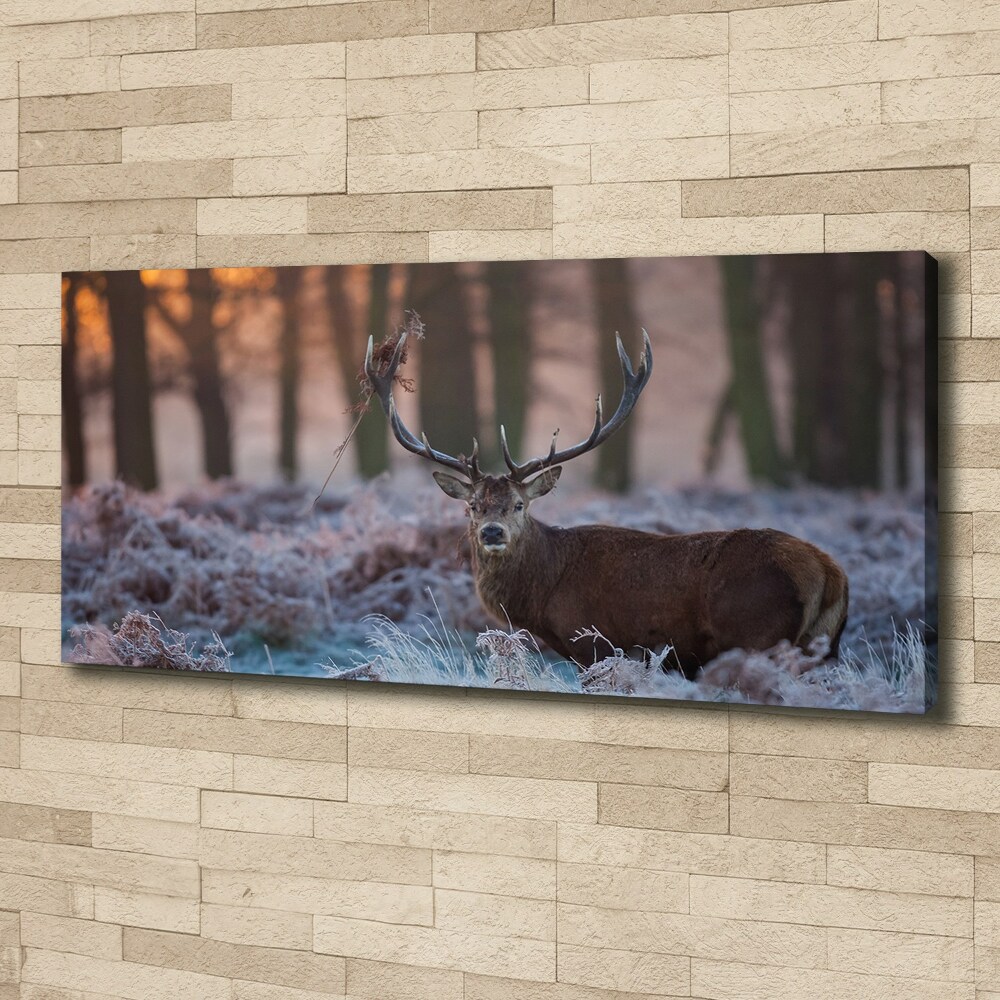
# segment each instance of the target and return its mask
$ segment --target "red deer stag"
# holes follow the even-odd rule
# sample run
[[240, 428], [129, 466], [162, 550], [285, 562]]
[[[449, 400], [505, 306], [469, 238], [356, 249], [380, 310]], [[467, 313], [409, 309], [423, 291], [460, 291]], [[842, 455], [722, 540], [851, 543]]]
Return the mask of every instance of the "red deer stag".
[[617, 411], [606, 423], [598, 396], [594, 425], [586, 440], [557, 452], [555, 434], [548, 454], [519, 464], [512, 458], [501, 426], [501, 445], [508, 472], [500, 477], [481, 472], [475, 439], [470, 458], [440, 453], [405, 427], [394, 404], [392, 388], [407, 336], [403, 333], [387, 366], [374, 364], [372, 341], [368, 345], [364, 374], [386, 413], [395, 438], [406, 450], [462, 475], [462, 479], [435, 470], [434, 479], [446, 494], [467, 503], [476, 589], [485, 608], [498, 619], [527, 630], [568, 659], [586, 667], [617, 649], [628, 651], [673, 648], [673, 660], [690, 675], [724, 651], [735, 647], [763, 651], [786, 639], [805, 650], [819, 636], [829, 636], [831, 655], [836, 655], [847, 614], [848, 584], [844, 572], [829, 555], [807, 542], [775, 529], [745, 529], [666, 535], [600, 524], [567, 528], [542, 524], [527, 513], [531, 503], [556, 487], [562, 464], [599, 446], [625, 422], [651, 376], [653, 359], [648, 335], [643, 331], [644, 349], [636, 371], [618, 337], [624, 389]]

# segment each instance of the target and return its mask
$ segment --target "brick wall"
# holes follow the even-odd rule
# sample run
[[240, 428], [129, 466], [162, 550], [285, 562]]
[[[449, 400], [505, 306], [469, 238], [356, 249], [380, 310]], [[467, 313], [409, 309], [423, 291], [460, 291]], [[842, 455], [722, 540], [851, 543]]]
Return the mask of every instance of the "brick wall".
[[[315, 1000], [332, 995], [377, 1000], [632, 1000], [651, 995], [742, 1000], [998, 1000], [1000, 986], [1000, 514], [1000, 158], [1000, 7], [988, 0], [841, 0], [800, 5], [742, 0], [388, 0], [261, 9], [259, 1], [168, 0], [0, 0], [0, 832], [0, 1000]], [[579, 700], [74, 670], [58, 666], [59, 270], [560, 256], [864, 250], [926, 248], [941, 259], [945, 691], [931, 719], [874, 719], [716, 707], [646, 707]]]

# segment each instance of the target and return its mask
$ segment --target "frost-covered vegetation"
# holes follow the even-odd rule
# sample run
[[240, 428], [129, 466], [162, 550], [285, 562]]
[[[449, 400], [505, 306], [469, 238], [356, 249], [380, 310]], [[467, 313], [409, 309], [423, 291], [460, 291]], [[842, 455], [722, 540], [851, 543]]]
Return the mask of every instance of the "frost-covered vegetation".
[[672, 492], [640, 491], [625, 498], [567, 493], [547, 500], [538, 515], [568, 525], [603, 521], [666, 533], [747, 526], [780, 528], [818, 544], [840, 561], [850, 578], [850, 614], [838, 662], [782, 645], [766, 652], [727, 651], [691, 681], [669, 668], [669, 651], [641, 662], [617, 654], [582, 672], [539, 648], [531, 636], [487, 619], [474, 593], [461, 507], [430, 487], [402, 492], [378, 481], [340, 495], [327, 495], [312, 509], [307, 491], [298, 487], [259, 488], [224, 482], [169, 498], [130, 491], [118, 484], [89, 488], [63, 505], [63, 602], [66, 660], [171, 669], [228, 670], [390, 681], [887, 711], [921, 711], [932, 685], [934, 646], [925, 646], [925, 585], [925, 525], [921, 501], [809, 489], [731, 493], [704, 489]]

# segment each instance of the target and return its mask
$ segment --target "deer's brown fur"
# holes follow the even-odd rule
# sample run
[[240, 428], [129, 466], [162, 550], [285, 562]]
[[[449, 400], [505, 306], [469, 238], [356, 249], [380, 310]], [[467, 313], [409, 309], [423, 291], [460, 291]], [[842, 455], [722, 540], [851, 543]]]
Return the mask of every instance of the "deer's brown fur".
[[[551, 488], [559, 474], [557, 468], [524, 485], [489, 476], [461, 493], [470, 505], [470, 537], [477, 591], [485, 608], [500, 620], [527, 630], [561, 654], [585, 666], [612, 653], [612, 646], [625, 650], [674, 647], [669, 659], [690, 672], [729, 648], [766, 649], [785, 639], [805, 649], [819, 635], [829, 636], [834, 655], [847, 615], [847, 578], [835, 561], [815, 546], [775, 529], [751, 529], [666, 535], [602, 525], [562, 528], [543, 524], [526, 513], [530, 500]], [[500, 525], [504, 530], [504, 548], [491, 551], [482, 542], [483, 525]], [[439, 484], [454, 496], [453, 477], [436, 474]], [[578, 636], [584, 630], [596, 630], [605, 640]]]

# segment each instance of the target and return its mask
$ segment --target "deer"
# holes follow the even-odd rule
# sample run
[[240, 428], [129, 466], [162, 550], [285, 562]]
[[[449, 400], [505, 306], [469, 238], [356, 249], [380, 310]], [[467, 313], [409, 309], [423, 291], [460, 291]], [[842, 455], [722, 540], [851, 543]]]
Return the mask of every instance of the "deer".
[[387, 364], [373, 362], [373, 340], [369, 339], [363, 375], [378, 398], [396, 441], [407, 451], [449, 471], [433, 471], [436, 483], [447, 496], [466, 503], [475, 587], [484, 609], [498, 620], [530, 634], [582, 670], [614, 654], [646, 656], [670, 648], [670, 665], [691, 677], [720, 654], [731, 649], [766, 651], [785, 640], [807, 652], [821, 636], [829, 640], [827, 658], [836, 657], [847, 617], [849, 580], [835, 560], [815, 545], [779, 530], [750, 528], [670, 534], [599, 524], [565, 527], [543, 523], [528, 513], [532, 504], [554, 490], [566, 463], [600, 446], [626, 422], [653, 372], [653, 355], [647, 331], [638, 365], [634, 368], [619, 335], [617, 345], [624, 386], [619, 406], [606, 422], [598, 395], [594, 423], [586, 439], [557, 451], [557, 429], [546, 454], [517, 463], [512, 457], [503, 425], [500, 429], [501, 452], [508, 471], [502, 475], [487, 474], [480, 469], [478, 440], [473, 439], [470, 455], [451, 456], [432, 447], [424, 433], [419, 438], [404, 425], [394, 401], [393, 385], [408, 335], [403, 330]]

